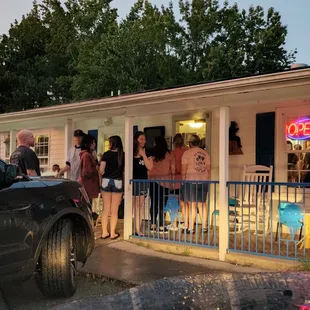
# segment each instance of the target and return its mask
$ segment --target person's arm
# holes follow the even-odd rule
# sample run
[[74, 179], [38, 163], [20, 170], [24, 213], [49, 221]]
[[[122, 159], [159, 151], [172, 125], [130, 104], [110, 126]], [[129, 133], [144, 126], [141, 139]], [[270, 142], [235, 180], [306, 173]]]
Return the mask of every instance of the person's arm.
[[170, 166], [171, 166], [171, 179], [173, 180], [175, 179], [176, 169], [176, 164], [175, 157], [172, 153], [171, 156], [172, 154]]
[[38, 176], [35, 170], [30, 169], [26, 169], [27, 173], [27, 176], [31, 176], [35, 177]]
[[211, 162], [209, 154], [208, 155], [206, 159], [207, 163], [206, 161], [206, 167], [209, 175], [209, 179], [210, 179], [211, 171]]
[[106, 162], [102, 160], [100, 164], [99, 173], [100, 171], [101, 176], [104, 174], [106, 165]]
[[65, 173], [70, 171], [71, 167], [71, 165], [72, 151], [70, 148], [69, 153], [68, 160], [67, 160], [65, 165], [64, 168], [63, 168], [58, 172], [57, 177], [59, 177], [65, 174]]
[[182, 164], [181, 168], [182, 180], [186, 180], [186, 176], [188, 163], [188, 159], [185, 153], [184, 153], [182, 157]]
[[153, 161], [152, 157], [147, 157], [145, 150], [146, 149], [143, 149], [139, 151], [139, 155], [142, 156], [143, 159], [146, 167], [148, 171], [149, 170], [152, 170], [153, 166]]
[[85, 154], [81, 159], [81, 177], [84, 179], [90, 179], [94, 176], [94, 172], [92, 169], [92, 159], [91, 157], [92, 155]]

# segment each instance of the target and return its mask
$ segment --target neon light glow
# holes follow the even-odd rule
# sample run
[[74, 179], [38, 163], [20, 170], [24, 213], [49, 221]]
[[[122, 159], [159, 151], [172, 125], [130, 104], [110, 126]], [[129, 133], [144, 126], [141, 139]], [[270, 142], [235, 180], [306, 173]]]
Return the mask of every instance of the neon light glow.
[[310, 139], [310, 117], [305, 118], [299, 119], [294, 122], [293, 122], [286, 126], [286, 137], [292, 140], [306, 140]]

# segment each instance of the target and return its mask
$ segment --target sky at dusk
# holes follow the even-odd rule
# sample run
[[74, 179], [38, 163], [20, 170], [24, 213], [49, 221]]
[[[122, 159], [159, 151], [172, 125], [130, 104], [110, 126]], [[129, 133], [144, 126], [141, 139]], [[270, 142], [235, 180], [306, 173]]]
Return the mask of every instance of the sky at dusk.
[[[284, 24], [288, 26], [288, 33], [286, 47], [289, 50], [293, 50], [297, 48], [298, 52], [296, 61], [302, 63], [306, 63], [310, 65], [310, 58], [308, 50], [310, 47], [310, 40], [308, 39], [310, 31], [310, 23], [307, 21], [310, 10], [310, 0], [287, 1], [283, 0], [237, 0], [239, 7], [247, 9], [251, 5], [260, 5], [266, 8], [271, 6], [280, 12]], [[7, 32], [11, 24], [15, 19], [20, 20], [22, 15], [30, 11], [32, 4], [32, 0], [0, 0], [0, 34]], [[113, 6], [119, 9], [119, 14], [121, 18], [126, 16], [135, 0], [113, 0]], [[158, 6], [164, 5], [167, 6], [171, 0], [151, 0], [152, 3]], [[172, 0], [176, 8], [178, 4], [178, 0]], [[233, 3], [237, 1], [229, 1]]]

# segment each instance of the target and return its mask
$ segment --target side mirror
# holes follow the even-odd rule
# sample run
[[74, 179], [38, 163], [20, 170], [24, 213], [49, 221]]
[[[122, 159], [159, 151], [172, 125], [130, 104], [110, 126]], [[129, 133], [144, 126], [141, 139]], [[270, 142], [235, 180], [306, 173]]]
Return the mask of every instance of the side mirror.
[[7, 164], [6, 164], [4, 168], [4, 181], [7, 186], [9, 186], [13, 184], [16, 179], [18, 175], [18, 171], [19, 169], [17, 165]]

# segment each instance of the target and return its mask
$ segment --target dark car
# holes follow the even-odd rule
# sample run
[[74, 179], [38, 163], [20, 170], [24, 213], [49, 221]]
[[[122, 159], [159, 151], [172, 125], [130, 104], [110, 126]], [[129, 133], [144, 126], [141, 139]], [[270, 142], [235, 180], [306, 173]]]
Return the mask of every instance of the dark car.
[[85, 190], [79, 183], [63, 179], [35, 178], [31, 179], [26, 176], [19, 176], [17, 166], [9, 165], [0, 159], [0, 284], [10, 281], [19, 281], [28, 279], [34, 275], [43, 293], [52, 297], [71, 297], [76, 291], [76, 272], [77, 262], [85, 263], [92, 252], [94, 245], [93, 223], [90, 204]]

